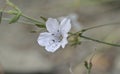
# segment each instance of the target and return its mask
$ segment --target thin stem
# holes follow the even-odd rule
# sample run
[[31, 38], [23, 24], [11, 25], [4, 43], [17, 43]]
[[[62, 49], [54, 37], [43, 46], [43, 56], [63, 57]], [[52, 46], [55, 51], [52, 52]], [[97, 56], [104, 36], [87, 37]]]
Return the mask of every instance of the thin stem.
[[107, 44], [108, 45], [120, 47], [120, 45], [111, 43], [106, 42], [95, 39], [91, 38], [86, 36], [80, 35], [80, 37], [86, 39], [100, 43]]
[[92, 73], [90, 72], [92, 71], [88, 69], [88, 74]]
[[[16, 21], [19, 23], [28, 24], [32, 25], [34, 23], [30, 23], [22, 21], [18, 20], [20, 21]], [[2, 20], [9, 21], [11, 20], [8, 18], [2, 18]]]
[[42, 23], [36, 19], [35, 19], [24, 14], [21, 15], [21, 16], [28, 19], [29, 20], [33, 21], [37, 23]]
[[101, 27], [111, 25], [115, 24], [113, 25], [120, 25], [120, 22], [116, 22], [118, 23], [112, 23], [100, 25], [87, 28], [82, 30], [84, 32], [92, 29]]
[[[28, 16], [24, 14], [21, 14], [21, 16], [27, 19], [36, 23], [38, 23], [42, 24], [42, 22], [38, 21], [38, 20]], [[4, 13], [16, 15], [15, 13], [10, 13], [7, 11], [3, 11]], [[1, 9], [0, 11], [2, 11]]]

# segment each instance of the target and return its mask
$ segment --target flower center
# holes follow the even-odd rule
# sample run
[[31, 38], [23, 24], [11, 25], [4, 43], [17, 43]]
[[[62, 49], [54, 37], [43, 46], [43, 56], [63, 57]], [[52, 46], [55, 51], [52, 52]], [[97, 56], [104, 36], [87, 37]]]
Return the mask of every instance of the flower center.
[[52, 34], [58, 42], [61, 42], [63, 38], [62, 34], [58, 31], [58, 33], [56, 34]]
[[58, 36], [58, 40], [59, 42], [62, 41], [63, 37], [61, 34], [62, 33], [58, 30], [57, 29]]
[[63, 37], [61, 34], [58, 38], [59, 38], [59, 42], [62, 41]]

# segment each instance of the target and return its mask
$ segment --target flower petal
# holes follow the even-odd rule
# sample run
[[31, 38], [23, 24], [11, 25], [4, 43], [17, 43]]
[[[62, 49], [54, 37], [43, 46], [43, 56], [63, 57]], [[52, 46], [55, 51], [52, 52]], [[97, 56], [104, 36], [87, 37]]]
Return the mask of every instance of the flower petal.
[[57, 20], [56, 19], [48, 18], [47, 23], [46, 21], [46, 26], [47, 30], [51, 33], [56, 33], [59, 28], [59, 24]]
[[61, 45], [63, 49], [67, 43], [68, 43], [67, 38], [68, 37], [64, 38], [63, 38], [61, 42]]
[[65, 18], [61, 21], [60, 26], [60, 30], [62, 34], [64, 33], [68, 33], [70, 31], [71, 27], [70, 19], [66, 18]]
[[59, 47], [60, 49], [60, 43], [58, 42], [56, 42], [52, 44], [45, 47], [45, 49], [49, 52], [55, 52]]
[[50, 44], [48, 42], [54, 38], [51, 34], [52, 33], [44, 32], [44, 33], [40, 33], [40, 34], [37, 41], [38, 41], [38, 44], [42, 46], [46, 46]]

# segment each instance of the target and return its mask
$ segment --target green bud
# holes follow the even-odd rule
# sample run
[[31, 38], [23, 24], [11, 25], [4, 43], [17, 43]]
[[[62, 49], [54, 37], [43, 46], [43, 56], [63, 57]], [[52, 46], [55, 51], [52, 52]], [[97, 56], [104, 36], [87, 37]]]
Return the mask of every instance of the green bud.
[[13, 17], [10, 21], [9, 24], [10, 24], [14, 23], [18, 21], [21, 15], [21, 13], [19, 13]]
[[84, 65], [86, 68], [86, 69], [91, 70], [92, 66], [92, 62], [88, 62], [86, 61], [85, 60]]
[[80, 37], [76, 34], [72, 34], [74, 35], [70, 35], [68, 38], [68, 40], [71, 44], [71, 46], [75, 46], [79, 44], [81, 44]]
[[87, 69], [89, 69], [89, 66], [87, 60], [86, 62], [85, 60], [84, 65], [86, 68]]

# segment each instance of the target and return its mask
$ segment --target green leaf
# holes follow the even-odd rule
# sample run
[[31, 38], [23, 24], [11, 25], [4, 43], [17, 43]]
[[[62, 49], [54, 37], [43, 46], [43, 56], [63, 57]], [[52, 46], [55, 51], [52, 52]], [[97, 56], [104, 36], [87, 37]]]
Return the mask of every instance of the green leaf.
[[29, 31], [32, 33], [37, 33], [37, 31]]
[[87, 60], [86, 62], [85, 60], [84, 65], [86, 68], [87, 69], [89, 69], [89, 66]]
[[43, 24], [35, 24], [37, 27], [41, 28], [45, 28], [47, 27]]
[[4, 12], [0, 11], [0, 24], [2, 20], [2, 15], [3, 13]]
[[21, 13], [19, 13], [13, 17], [10, 21], [9, 24], [10, 24], [14, 23], [18, 21], [21, 15]]
[[39, 17], [46, 22], [47, 20], [48, 19], [42, 16]]

